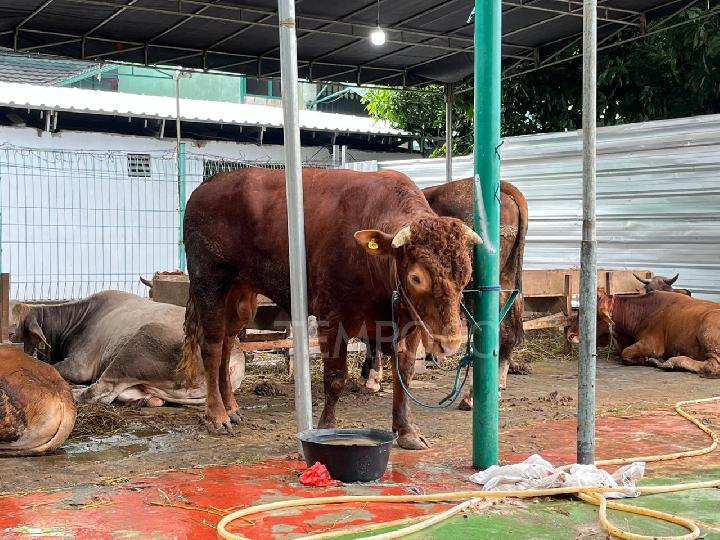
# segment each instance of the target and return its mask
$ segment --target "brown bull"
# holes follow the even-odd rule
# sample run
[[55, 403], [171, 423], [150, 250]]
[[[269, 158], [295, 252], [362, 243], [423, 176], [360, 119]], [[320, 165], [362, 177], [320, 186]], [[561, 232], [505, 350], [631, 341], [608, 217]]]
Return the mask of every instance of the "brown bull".
[[[472, 272], [467, 243], [480, 241], [479, 236], [458, 219], [436, 216], [413, 181], [398, 172], [362, 173], [344, 170], [303, 169], [309, 313], [317, 316], [324, 366], [325, 404], [318, 427], [332, 427], [335, 423], [335, 409], [347, 377], [347, 339], [358, 335], [382, 342], [384, 352], [391, 353], [391, 300], [394, 289], [402, 292], [397, 307], [400, 373], [407, 385], [412, 378], [417, 347], [421, 339], [428, 350], [444, 356], [456, 352], [462, 343], [459, 303]], [[199, 347], [207, 376], [206, 418], [212, 431], [232, 431], [231, 422], [239, 422], [238, 407], [228, 383], [227, 360], [229, 345], [240, 331], [255, 315], [257, 293], [262, 293], [287, 310], [290, 306], [287, 218], [284, 171], [254, 168], [218, 174], [194, 191], [186, 207], [184, 230], [190, 285], [183, 362], [188, 377], [195, 377], [195, 357]], [[408, 401], [396, 373], [393, 394], [393, 428], [399, 435], [399, 445], [416, 450], [427, 446], [413, 420]]]
[[14, 346], [0, 346], [0, 457], [41, 455], [54, 451], [67, 439], [74, 426], [76, 418], [76, 407], [70, 387], [53, 367], [24, 353]]
[[[503, 291], [522, 290], [522, 266], [528, 219], [528, 206], [524, 195], [512, 183], [501, 181], [500, 234], [500, 284]], [[459, 218], [469, 226], [473, 225], [473, 178], [469, 178], [424, 189], [423, 192], [431, 207], [438, 215]], [[506, 389], [508, 369], [512, 363], [512, 353], [514, 348], [523, 342], [524, 334], [522, 317], [523, 311], [523, 300], [521, 295], [516, 298], [515, 302], [500, 326], [500, 389]], [[382, 371], [380, 358], [375, 346], [370, 343], [361, 374], [361, 390], [378, 391]], [[471, 387], [461, 401], [460, 408], [468, 410], [472, 407]], [[504, 305], [511, 292], [502, 292], [500, 296], [500, 306]]]
[[[626, 296], [610, 296], [601, 288], [598, 292], [598, 314], [597, 333], [598, 345], [605, 346], [611, 339], [625, 362], [636, 365], [651, 365], [666, 369], [686, 370], [711, 378], [720, 378], [720, 304], [671, 292], [655, 291], [647, 294]], [[568, 340], [577, 341], [578, 328], [577, 323], [568, 331]]]

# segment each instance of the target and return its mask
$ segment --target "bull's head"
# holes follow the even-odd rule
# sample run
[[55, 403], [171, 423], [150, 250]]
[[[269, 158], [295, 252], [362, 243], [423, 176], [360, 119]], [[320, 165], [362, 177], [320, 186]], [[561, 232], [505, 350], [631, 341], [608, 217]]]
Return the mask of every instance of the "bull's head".
[[478, 234], [458, 219], [446, 217], [429, 217], [419, 219], [392, 235], [378, 230], [362, 230], [355, 233], [355, 239], [369, 255], [393, 258], [397, 281], [395, 285], [401, 294], [398, 322], [400, 328], [414, 326], [419, 327], [426, 350], [441, 356], [451, 355], [458, 350], [462, 342], [460, 307], [463, 291], [471, 278], [472, 268], [467, 243], [482, 243]]
[[21, 319], [17, 320], [17, 322], [11, 336], [11, 342], [16, 343], [23, 343], [24, 352], [29, 355], [34, 355], [38, 350], [38, 358], [45, 361], [49, 358], [49, 350], [50, 346], [38, 320], [37, 315], [37, 308], [28, 310]]
[[[613, 303], [612, 298], [604, 289], [600, 288], [597, 291], [597, 321], [596, 326], [597, 346], [604, 347], [608, 345], [611, 337], [611, 327], [613, 324]], [[575, 317], [571, 325], [565, 328], [565, 336], [567, 340], [573, 343], [579, 343], [579, 318]]]
[[673, 284], [678, 280], [680, 274], [676, 274], [673, 278], [668, 278], [661, 276], [655, 276], [649, 279], [642, 278], [636, 274], [633, 274], [635, 278], [643, 284], [645, 293], [649, 293], [653, 291], [658, 291], [675, 292], [691, 296], [691, 292], [686, 289], [673, 288]]

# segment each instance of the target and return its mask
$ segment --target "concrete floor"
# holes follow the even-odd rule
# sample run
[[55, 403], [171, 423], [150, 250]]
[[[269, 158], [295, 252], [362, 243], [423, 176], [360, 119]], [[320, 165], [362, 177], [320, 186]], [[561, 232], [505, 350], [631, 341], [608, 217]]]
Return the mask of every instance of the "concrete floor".
[[[393, 449], [389, 470], [380, 482], [329, 489], [305, 488], [296, 481], [305, 464], [288, 457], [269, 458], [260, 462], [165, 472], [128, 479], [121, 478], [98, 485], [79, 477], [77, 486], [52, 492], [15, 493], [0, 495], [0, 538], [51, 538], [103, 539], [109, 538], [188, 539], [216, 539], [215, 525], [225, 511], [248, 505], [290, 498], [338, 494], [400, 494], [475, 489], [466, 479], [471, 473], [469, 441], [464, 447], [437, 447], [420, 453]], [[606, 534], [599, 529], [595, 507], [570, 498], [526, 501], [505, 501], [456, 518], [416, 536], [420, 538], [575, 539], [606, 538]], [[664, 453], [708, 446], [708, 437], [668, 409], [598, 418], [598, 459]], [[250, 538], [289, 538], [360, 523], [386, 521], [438, 511], [449, 505], [358, 504], [319, 508], [296, 509], [236, 522], [233, 530]], [[524, 427], [502, 431], [503, 442], [512, 442], [513, 452], [502, 456], [502, 462], [520, 462], [531, 452], [523, 450], [541, 447], [543, 456], [555, 464], [574, 462], [576, 425], [573, 419], [540, 421]], [[637, 498], [631, 503], [667, 511], [702, 520], [707, 525], [703, 530], [706, 539], [720, 539], [720, 488]], [[647, 465], [645, 484], [685, 482], [720, 478], [720, 458], [717, 451], [701, 457]], [[683, 528], [612, 512], [614, 523], [640, 533], [656, 535], [683, 534]], [[720, 431], [720, 403], [691, 407], [705, 423]]]

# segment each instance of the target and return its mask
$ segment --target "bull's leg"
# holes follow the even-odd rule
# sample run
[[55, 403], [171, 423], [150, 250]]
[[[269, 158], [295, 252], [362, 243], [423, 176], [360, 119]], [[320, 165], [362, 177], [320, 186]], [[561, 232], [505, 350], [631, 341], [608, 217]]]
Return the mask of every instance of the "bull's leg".
[[237, 423], [243, 422], [239, 411], [240, 409], [234, 396], [230, 368], [230, 358], [237, 336], [255, 316], [257, 308], [257, 293], [247, 282], [235, 282], [226, 300], [225, 315], [225, 335], [222, 348], [222, 360], [219, 375], [220, 394], [225, 408], [231, 421]]
[[87, 384], [92, 382], [94, 367], [93, 362], [88, 358], [84, 356], [74, 356], [52, 365], [60, 374], [64, 379], [72, 383], [79, 384]]
[[[658, 362], [657, 367], [668, 370], [682, 370], [704, 375], [709, 378], [720, 378], [720, 371], [718, 368], [718, 361], [709, 359], [707, 360], [696, 360], [687, 356], [676, 356], [668, 359], [663, 362]], [[712, 364], [715, 364], [713, 369]]]
[[223, 343], [225, 336], [225, 300], [230, 281], [226, 275], [213, 273], [202, 276], [194, 276], [191, 268], [190, 277], [191, 297], [194, 301], [200, 327], [202, 331], [200, 337], [200, 347], [206, 378], [206, 397], [205, 421], [209, 431], [215, 434], [233, 434], [232, 424], [223, 402], [220, 390], [220, 372], [222, 364]]
[[655, 358], [661, 356], [650, 343], [641, 340], [622, 350], [621, 355], [623, 362], [634, 365], [647, 365], [647, 358]]
[[416, 354], [420, 340], [419, 332], [415, 331], [406, 337], [405, 351], [398, 353], [399, 374], [395, 361], [392, 362], [393, 374], [393, 429], [398, 435], [398, 443], [401, 448], [416, 450], [425, 449], [430, 447], [415, 424], [408, 397], [404, 391], [400, 380], [401, 376], [405, 386], [409, 388], [414, 374]]
[[361, 370], [360, 389], [360, 393], [364, 393], [369, 394], [378, 392], [381, 388], [382, 374], [382, 360], [379, 348], [374, 340], [369, 339], [363, 340], [366, 346], [365, 359]]
[[317, 428], [331, 428], [336, 426], [336, 405], [345, 387], [347, 375], [347, 339], [340, 324], [332, 324], [324, 325], [322, 329], [318, 328], [324, 369], [324, 384], [325, 404]]
[[120, 394], [137, 383], [137, 381], [131, 381], [127, 380], [119, 381], [112, 381], [108, 380], [104, 377], [100, 377], [98, 381], [85, 388], [73, 390], [73, 396], [77, 402], [96, 402], [108, 404], [112, 403]]

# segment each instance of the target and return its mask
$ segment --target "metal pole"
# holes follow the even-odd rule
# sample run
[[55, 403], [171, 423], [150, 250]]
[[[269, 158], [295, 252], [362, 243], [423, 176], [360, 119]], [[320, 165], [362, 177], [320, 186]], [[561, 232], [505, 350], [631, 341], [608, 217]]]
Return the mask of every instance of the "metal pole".
[[446, 182], [452, 181], [452, 169], [453, 171], [452, 160], [453, 155], [452, 148], [452, 128], [453, 122], [452, 117], [453, 95], [453, 87], [452, 83], [445, 84], [446, 119], [445, 123], [446, 129]]
[[474, 227], [483, 236], [484, 244], [474, 246], [474, 287], [483, 291], [474, 294], [475, 316], [482, 328], [473, 332], [474, 351], [473, 376], [473, 466], [482, 469], [498, 463], [499, 394], [498, 389], [499, 330], [499, 198], [500, 141], [501, 27], [501, 3], [494, 0], [475, 0], [474, 113], [474, 169], [475, 173], [474, 192]]
[[312, 409], [308, 333], [306, 260], [300, 134], [298, 108], [297, 48], [295, 22], [295, 8], [293, 0], [278, 0], [282, 98], [283, 102], [286, 191], [287, 198], [292, 325], [295, 360], [294, 369], [295, 391], [295, 403], [298, 431], [312, 428]]
[[186, 254], [184, 246], [183, 226], [186, 203], [186, 144], [181, 142], [179, 145], [178, 158], [178, 197], [179, 201], [178, 210], [179, 217], [178, 236], [178, 270], [185, 272], [186, 268]]
[[597, 267], [595, 220], [596, 216], [596, 66], [597, 0], [585, 0], [583, 8], [583, 210], [583, 222], [581, 252], [580, 297], [580, 338], [578, 372], [578, 407], [577, 462], [583, 464], [593, 464], [595, 459], [595, 397], [596, 351]]
[[186, 268], [186, 256], [184, 247], [183, 226], [186, 201], [185, 170], [185, 145], [181, 141], [181, 124], [180, 101], [180, 78], [188, 78], [193, 75], [189, 72], [176, 71], [175, 75], [176, 89], [175, 87], [176, 107], [176, 148], [177, 170], [178, 213], [179, 218], [178, 229], [178, 269], [184, 272]]

